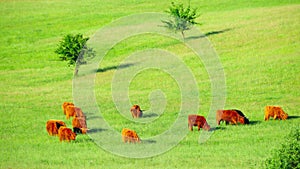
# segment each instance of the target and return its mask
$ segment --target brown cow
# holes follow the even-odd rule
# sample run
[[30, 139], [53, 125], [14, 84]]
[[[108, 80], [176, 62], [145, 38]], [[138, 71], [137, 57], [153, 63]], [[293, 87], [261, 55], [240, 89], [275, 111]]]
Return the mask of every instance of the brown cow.
[[143, 113], [142, 114], [142, 110], [141, 110], [139, 105], [133, 105], [130, 110], [133, 118], [138, 118], [142, 117]]
[[79, 133], [86, 134], [88, 129], [87, 128], [86, 122], [86, 118], [85, 116], [79, 117], [80, 116], [75, 116], [72, 121], [73, 130], [75, 133]]
[[76, 132], [75, 134], [70, 128], [64, 127], [60, 127], [59, 131], [58, 129], [59, 140], [62, 141], [66, 140], [66, 141], [70, 142], [70, 140], [75, 140], [76, 136]]
[[203, 116], [195, 115], [189, 115], [188, 118], [188, 126], [191, 131], [193, 131], [193, 126], [198, 126], [198, 130], [199, 132], [200, 128], [204, 128], [203, 129], [208, 131], [209, 129], [210, 131], [210, 126], [208, 124], [206, 120]]
[[80, 116], [80, 117], [84, 116], [83, 112], [82, 112], [81, 108], [77, 107], [73, 105], [67, 105], [66, 108], [66, 119], [69, 119], [71, 117]]
[[75, 105], [71, 102], [65, 102], [62, 104], [62, 108], [65, 115], [66, 115], [66, 110], [68, 105], [70, 105], [74, 106]]
[[141, 140], [137, 134], [134, 130], [126, 129], [128, 128], [123, 128], [122, 133], [122, 138], [124, 143], [128, 142], [128, 143], [132, 142], [133, 143], [139, 142], [140, 144]]
[[221, 121], [225, 121], [227, 126], [228, 123], [235, 124], [236, 124], [237, 126], [238, 122], [242, 124], [249, 124], [249, 120], [243, 115], [241, 111], [237, 110], [233, 110], [235, 109], [231, 110], [217, 110], [216, 117], [217, 124], [218, 124], [219, 126]]
[[273, 117], [274, 120], [278, 119], [281, 120], [286, 120], [288, 118], [288, 114], [284, 112], [280, 106], [266, 106], [265, 109], [265, 115], [264, 120], [266, 120], [264, 121], [269, 120], [270, 117]]
[[54, 136], [58, 135], [58, 131], [60, 127], [66, 127], [66, 125], [63, 121], [59, 120], [48, 120], [46, 124], [46, 129], [49, 135]]

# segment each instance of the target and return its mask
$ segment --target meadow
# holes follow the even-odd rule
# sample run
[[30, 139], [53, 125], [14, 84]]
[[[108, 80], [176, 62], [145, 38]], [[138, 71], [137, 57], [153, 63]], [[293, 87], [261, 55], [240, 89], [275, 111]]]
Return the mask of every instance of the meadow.
[[[71, 121], [65, 119], [60, 105], [65, 101], [73, 101], [73, 67], [68, 67], [66, 62], [62, 62], [54, 52], [60, 39], [68, 33], [81, 33], [90, 38], [102, 27], [121, 17], [141, 12], [164, 12], [172, 1], [146, 0], [135, 1], [126, 0], [46, 1], [14, 1], [0, 0], [0, 41], [0, 100], [0, 114], [2, 118], [0, 134], [0, 168], [132, 168], [262, 168], [263, 163], [282, 142], [292, 128], [299, 128], [300, 116], [299, 110], [300, 96], [300, 43], [299, 39], [300, 31], [300, 0], [283, 1], [277, 0], [250, 1], [242, 0], [231, 0], [191, 1], [192, 6], [199, 8], [201, 15], [197, 20], [202, 24], [196, 27], [206, 35], [219, 56], [226, 78], [226, 98], [225, 109], [241, 109], [250, 120], [250, 125], [221, 125], [203, 145], [198, 143], [200, 131], [189, 132], [174, 148], [157, 156], [146, 158], [128, 158], [115, 155], [97, 146], [90, 135], [78, 135], [76, 141], [69, 143], [60, 143], [58, 137], [49, 137], [44, 127], [48, 119], [62, 119], [71, 127]], [[198, 85], [200, 105], [199, 111], [194, 113], [207, 116], [210, 107], [212, 94], [209, 77], [201, 60], [183, 44], [169, 38], [148, 34], [126, 39], [115, 46], [107, 54], [99, 67], [95, 80], [95, 97], [103, 116], [115, 130], [120, 131], [124, 127], [131, 127], [139, 133], [142, 139], [156, 135], [168, 129], [177, 116], [180, 103], [180, 92], [176, 83], [169, 75], [156, 69], [148, 69], [136, 75], [130, 84], [129, 95], [132, 102], [140, 104], [147, 111], [152, 107], [149, 97], [151, 91], [162, 90], [167, 100], [165, 110], [157, 116], [153, 116], [150, 122], [140, 123], [126, 119], [130, 114], [123, 116], [117, 111], [111, 96], [112, 79], [118, 65], [129, 55], [138, 50], [161, 48], [175, 53], [192, 72]], [[285, 121], [263, 121], [265, 105], [279, 105], [292, 117]], [[105, 131], [99, 131], [91, 134], [105, 135]], [[184, 122], [183, 128], [187, 129], [187, 123]], [[123, 145], [120, 137], [119, 143]]]

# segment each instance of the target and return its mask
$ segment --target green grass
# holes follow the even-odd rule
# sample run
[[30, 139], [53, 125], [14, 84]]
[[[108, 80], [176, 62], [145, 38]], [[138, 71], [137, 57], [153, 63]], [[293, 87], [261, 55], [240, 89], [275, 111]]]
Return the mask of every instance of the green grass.
[[[67, 63], [59, 61], [58, 57], [54, 52], [60, 39], [67, 33], [82, 33], [86, 36], [91, 36], [99, 29], [117, 18], [131, 14], [145, 12], [164, 12], [171, 1], [133, 1], [129, 0], [103, 1], [90, 0], [84, 1], [10, 1], [1, 0], [0, 5], [0, 41], [0, 104], [2, 117], [0, 135], [0, 168], [141, 168], [260, 168], [264, 160], [271, 156], [272, 150], [280, 146], [289, 130], [294, 127], [299, 127], [299, 118], [293, 118], [286, 121], [263, 121], [264, 105], [280, 105], [290, 116], [299, 117], [300, 87], [299, 70], [300, 56], [299, 49], [300, 19], [300, 0], [276, 1], [272, 0], [256, 1], [214, 0], [203, 2], [191, 2], [193, 6], [198, 7], [202, 14], [199, 20], [203, 24], [197, 27], [204, 33], [209, 34], [208, 38], [216, 50], [222, 63], [226, 77], [226, 108], [237, 108], [243, 111], [253, 123], [247, 126], [220, 126], [205, 144], [198, 144], [199, 132], [191, 132], [174, 148], [158, 156], [142, 159], [132, 159], [116, 156], [100, 148], [86, 135], [79, 135], [74, 143], [60, 143], [57, 137], [48, 136], [44, 126], [48, 119], [62, 119], [71, 127], [71, 121], [66, 121], [60, 106], [65, 101], [72, 101], [72, 78], [73, 68], [67, 67]], [[111, 98], [111, 82], [115, 69], [96, 73], [96, 97], [104, 116], [118, 132], [126, 125], [135, 129], [143, 139], [163, 132], [175, 120], [178, 109], [178, 86], [167, 74], [157, 70], [148, 70], [136, 75], [130, 86], [129, 97], [134, 102], [138, 102], [146, 110], [151, 107], [148, 97], [151, 91], [161, 88], [168, 100], [165, 112], [151, 122], [144, 124], [131, 122], [118, 113]], [[158, 36], [147, 35], [143, 37], [133, 37], [115, 46], [106, 56], [99, 68], [103, 69], [116, 66], [125, 58], [137, 49], [145, 49], [158, 46], [175, 53], [192, 71], [198, 84], [200, 104], [199, 114], [206, 115], [209, 110], [211, 99], [210, 82], [202, 62], [190, 51], [181, 44], [170, 39]], [[138, 83], [141, 81], [149, 82], [144, 84]]]

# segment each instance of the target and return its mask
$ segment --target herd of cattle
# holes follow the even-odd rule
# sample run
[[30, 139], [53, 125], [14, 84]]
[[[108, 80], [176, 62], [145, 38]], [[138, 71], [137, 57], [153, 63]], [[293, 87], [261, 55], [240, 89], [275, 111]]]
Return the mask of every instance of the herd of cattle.
[[86, 123], [86, 117], [84, 113], [82, 112], [81, 108], [75, 106], [73, 103], [69, 102], [64, 102], [62, 106], [63, 111], [66, 116], [66, 119], [70, 119], [70, 117], [73, 117], [72, 122], [73, 132], [71, 128], [67, 128], [66, 123], [61, 120], [48, 120], [46, 124], [46, 129], [49, 135], [52, 136], [59, 136], [59, 140], [62, 141], [66, 141], [70, 142], [70, 140], [75, 140], [77, 133], [86, 134], [88, 130]]
[[[70, 142], [70, 140], [75, 140], [76, 136], [78, 133], [82, 134], [86, 134], [88, 130], [86, 123], [86, 115], [82, 112], [81, 108], [77, 107], [71, 102], [64, 102], [62, 106], [63, 111], [66, 116], [66, 120], [73, 116], [72, 122], [73, 132], [71, 128], [67, 128], [66, 124], [60, 120], [48, 120], [46, 124], [46, 129], [49, 135], [54, 136], [58, 136], [60, 141], [66, 141]], [[216, 121], [219, 126], [223, 120], [226, 124], [233, 124], [237, 125], [238, 123], [243, 124], [248, 124], [250, 123], [249, 119], [239, 110], [233, 109], [231, 110], [217, 110], [216, 115]], [[188, 115], [188, 126], [189, 130], [193, 131], [193, 126], [198, 126], [198, 132], [202, 128], [207, 131], [210, 131], [210, 126], [207, 122], [204, 116], [196, 115], [197, 114]], [[285, 120], [288, 118], [288, 114], [284, 112], [282, 108], [278, 106], [266, 106], [265, 109], [264, 121], [269, 120], [270, 116], [275, 120], [277, 119], [281, 120]], [[127, 128], [123, 128], [121, 133], [122, 135], [122, 139], [124, 143], [132, 143], [141, 142], [141, 140], [137, 133], [133, 130]], [[139, 105], [133, 105], [130, 110], [133, 118], [142, 118], [143, 112]]]

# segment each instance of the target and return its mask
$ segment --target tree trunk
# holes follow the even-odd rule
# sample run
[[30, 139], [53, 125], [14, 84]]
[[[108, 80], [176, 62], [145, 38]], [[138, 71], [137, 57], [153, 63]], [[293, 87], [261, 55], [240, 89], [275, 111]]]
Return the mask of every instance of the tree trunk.
[[75, 66], [74, 76], [78, 76], [78, 72], [79, 70], [77, 65], [76, 68]]
[[183, 37], [183, 41], [185, 41], [185, 36], [184, 31], [181, 31], [182, 37]]

